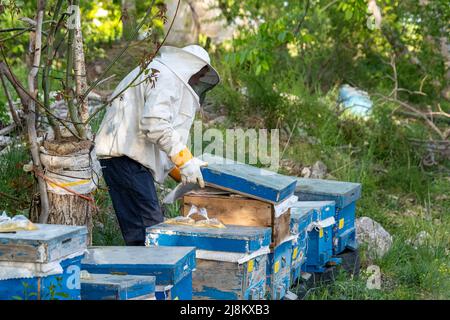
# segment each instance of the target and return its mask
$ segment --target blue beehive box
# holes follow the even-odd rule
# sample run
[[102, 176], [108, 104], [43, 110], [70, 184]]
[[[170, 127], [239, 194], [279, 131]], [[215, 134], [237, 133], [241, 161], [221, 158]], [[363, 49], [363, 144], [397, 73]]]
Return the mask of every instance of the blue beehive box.
[[298, 236], [293, 240], [292, 254], [291, 275], [291, 284], [295, 284], [299, 280], [301, 273], [302, 266], [305, 264], [307, 257], [308, 229], [314, 218], [315, 210], [311, 208], [291, 207], [291, 234]]
[[204, 154], [201, 158], [209, 164], [201, 169], [204, 180], [207, 185], [241, 194], [253, 198], [272, 203], [278, 203], [284, 200], [293, 194], [295, 190], [296, 182], [294, 178], [282, 175], [266, 170], [238, 162], [208, 154]]
[[155, 276], [149, 276], [123, 275], [99, 274], [89, 274], [89, 277], [81, 279], [81, 299], [84, 300], [155, 300]]
[[94, 274], [114, 274], [156, 276], [156, 300], [188, 300], [192, 299], [192, 272], [196, 265], [195, 256], [195, 248], [191, 247], [120, 247], [113, 246], [109, 247], [90, 247], [86, 256], [82, 261], [82, 269]]
[[312, 201], [330, 200], [335, 201], [336, 207], [335, 216], [336, 224], [333, 228], [333, 252], [335, 255], [341, 253], [347, 248], [353, 250], [357, 249], [355, 221], [356, 202], [361, 196], [361, 184], [357, 183], [345, 182], [329, 180], [298, 178], [298, 181], [295, 193], [298, 196], [299, 200]]
[[146, 246], [188, 246], [195, 245], [197, 258], [196, 269], [193, 275], [193, 299], [236, 300], [259, 300], [265, 298], [265, 284], [267, 257], [271, 240], [271, 229], [262, 227], [251, 227], [227, 225], [226, 228], [214, 228], [167, 224], [163, 223], [147, 228], [147, 235]]
[[293, 239], [297, 237], [289, 237], [283, 242], [271, 250], [271, 252], [268, 257], [267, 268], [267, 275], [266, 279], [267, 287], [267, 297], [271, 300], [279, 300], [283, 299], [290, 287], [291, 283], [291, 272]]
[[157, 225], [147, 228], [147, 240], [149, 245], [170, 246], [194, 246], [198, 249], [217, 251], [245, 253], [250, 253], [270, 245], [271, 237], [271, 228], [251, 227], [228, 225], [224, 228], [219, 228], [199, 227], [184, 225], [168, 224], [162, 223]]
[[24, 300], [80, 300], [80, 270], [81, 260], [87, 247], [87, 228], [83, 226], [76, 226], [37, 224], [38, 230], [28, 231], [18, 231], [14, 233], [0, 233], [0, 300], [9, 300], [13, 299]]
[[325, 271], [327, 265], [334, 265], [339, 263], [341, 259], [333, 258], [333, 239], [332, 235], [335, 222], [334, 216], [335, 212], [335, 205], [334, 201], [300, 201], [291, 206], [291, 211], [301, 210], [302, 209], [313, 210], [312, 227], [307, 236], [307, 255], [306, 263], [302, 266], [302, 270], [309, 272], [321, 272]]

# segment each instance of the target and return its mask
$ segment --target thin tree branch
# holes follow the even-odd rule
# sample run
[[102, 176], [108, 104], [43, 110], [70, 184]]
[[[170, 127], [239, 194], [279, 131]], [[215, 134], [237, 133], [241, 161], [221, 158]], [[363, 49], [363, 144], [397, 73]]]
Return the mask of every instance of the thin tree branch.
[[139, 24], [130, 38], [131, 39], [130, 41], [119, 53], [111, 62], [105, 69], [101, 75], [97, 78], [97, 80], [92, 83], [82, 95], [80, 98], [79, 104], [82, 104], [88, 95], [106, 76], [109, 71], [113, 66], [123, 55], [128, 49], [131, 42], [133, 40], [137, 38], [140, 29], [141, 29], [149, 15], [150, 15], [153, 7], [156, 0], [153, 0], [150, 6], [145, 15]]
[[[35, 87], [35, 84], [38, 72], [38, 67], [40, 64], [41, 55], [42, 25], [45, 7], [45, 0], [38, 0], [37, 5], [36, 30], [35, 34], [31, 34], [30, 39], [30, 54], [33, 55], [31, 69], [28, 75], [28, 79], [29, 91], [35, 99], [37, 96], [37, 91]], [[36, 105], [34, 100], [30, 98], [29, 102], [27, 118], [27, 127], [30, 146], [32, 156], [34, 165], [39, 171], [42, 171], [42, 166], [40, 160], [39, 149], [39, 145], [37, 141], [37, 136], [35, 124], [36, 122], [35, 109]], [[49, 206], [46, 182], [41, 177], [37, 176], [40, 195], [41, 207], [41, 211], [39, 217], [39, 223], [46, 223], [48, 218], [49, 210]]]
[[[83, 140], [86, 138], [86, 133], [83, 125], [80, 120], [77, 107], [73, 104], [72, 87], [72, 72], [74, 60], [73, 56], [74, 54], [73, 44], [75, 33], [75, 28], [70, 28], [68, 32], [67, 53], [66, 75], [65, 92], [65, 97], [71, 121], [74, 123], [75, 128], [79, 135]], [[78, 14], [75, 10], [71, 14]], [[78, 19], [78, 17], [75, 18]]]
[[67, 122], [71, 123], [55, 115], [48, 109], [38, 100], [34, 96], [29, 93], [13, 74], [11, 69], [8, 63], [7, 63], [5, 54], [1, 45], [0, 50], [4, 59], [4, 62], [0, 62], [0, 72], [4, 72], [5, 75], [10, 82], [13, 86], [20, 98], [25, 112], [28, 112], [28, 105], [30, 99], [34, 101], [39, 107], [44, 109], [44, 111], [54, 118], [59, 122], [75, 137], [81, 140], [77, 133], [72, 130], [66, 123]]
[[445, 134], [435, 125], [433, 121], [428, 118], [426, 114], [418, 110], [412, 106], [405, 102], [389, 97], [380, 94], [376, 94], [382, 97], [384, 99], [391, 102], [398, 104], [411, 112], [416, 114], [427, 123], [428, 126], [436, 133], [437, 133], [442, 140], [445, 140]]
[[132, 86], [137, 79], [142, 75], [158, 53], [160, 49], [164, 44], [166, 42], [167, 38], [170, 33], [177, 15], [179, 8], [181, 0], [178, 0], [178, 1], [174, 16], [172, 20], [168, 30], [164, 38], [155, 51], [147, 61], [141, 67], [139, 72], [131, 82], [122, 90], [114, 96], [107, 101], [103, 106], [99, 107], [96, 111], [91, 114], [87, 121], [88, 122], [92, 121], [96, 115], [104, 109], [109, 105], [131, 86]]
[[[53, 45], [58, 24], [52, 23], [49, 31], [49, 35], [47, 38], [47, 57], [43, 72], [42, 81], [42, 86], [44, 93], [44, 106], [49, 109], [50, 103], [49, 94], [50, 90], [50, 86], [49, 75], [51, 67], [53, 60]], [[47, 114], [47, 119], [55, 135], [55, 139], [58, 140], [61, 138], [61, 132], [59, 126], [55, 121], [55, 119]], [[57, 18], [61, 9], [62, 4], [63, 0], [58, 0], [55, 7], [53, 18]]]
[[[306, 6], [304, 12], [304, 13], [294, 32], [294, 34], [296, 37], [299, 33], [302, 25], [305, 20], [306, 17], [310, 6], [310, 0], [307, 0], [306, 2]], [[305, 1], [301, 0], [300, 3], [304, 2]]]
[[11, 115], [15, 124], [19, 127], [21, 127], [21, 122], [19, 117], [16, 111], [10, 94], [5, 81], [4, 76], [2, 72], [0, 72], [0, 80], [2, 84], [5, 94], [5, 95], [7, 98], [8, 103]]
[[3, 42], [5, 42], [9, 40], [14, 39], [23, 34], [29, 31], [33, 31], [35, 29], [30, 27], [30, 28], [23, 29], [23, 30], [12, 35], [8, 37], [2, 38], [4, 39], [0, 39], [0, 43]]
[[[21, 101], [21, 102], [25, 109], [27, 108], [29, 99], [30, 99], [29, 94], [20, 83], [19, 81], [10, 70], [8, 64], [7, 66], [6, 60], [4, 61], [0, 61], [0, 73], [2, 73], [8, 80], [11, 83], [19, 97]], [[0, 49], [2, 49], [1, 45]]]
[[[85, 60], [83, 46], [83, 39], [81, 27], [81, 23], [77, 21], [74, 36], [73, 55], [74, 53], [74, 72], [75, 86], [77, 102], [77, 106], [79, 106], [80, 121], [84, 124], [84, 133], [87, 138], [91, 138], [91, 132], [89, 123], [85, 123], [89, 116], [88, 99], [85, 99], [79, 103], [80, 100], [87, 87]], [[74, 0], [74, 5], [79, 6], [79, 0]]]

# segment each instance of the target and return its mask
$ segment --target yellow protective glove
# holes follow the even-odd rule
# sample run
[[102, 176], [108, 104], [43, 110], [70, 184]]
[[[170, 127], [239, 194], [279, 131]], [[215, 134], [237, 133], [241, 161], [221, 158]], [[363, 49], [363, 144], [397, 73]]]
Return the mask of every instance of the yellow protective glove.
[[173, 155], [171, 155], [171, 160], [176, 166], [180, 168], [190, 160], [194, 157], [193, 156], [189, 149], [186, 147], [185, 147], [180, 151], [178, 152]]
[[198, 183], [201, 188], [205, 188], [205, 185], [201, 171], [200, 167], [204, 167], [207, 166], [207, 163], [199, 159], [194, 157], [183, 165], [180, 169], [181, 177], [183, 183]]
[[207, 163], [199, 159], [194, 157], [187, 147], [183, 149], [170, 157], [172, 161], [180, 170], [181, 180], [184, 183], [198, 183], [201, 188], [205, 187], [204, 181], [201, 172], [200, 168], [208, 165]]
[[182, 181], [181, 177], [181, 173], [179, 168], [176, 166], [169, 172], [169, 176], [177, 182], [181, 182]]

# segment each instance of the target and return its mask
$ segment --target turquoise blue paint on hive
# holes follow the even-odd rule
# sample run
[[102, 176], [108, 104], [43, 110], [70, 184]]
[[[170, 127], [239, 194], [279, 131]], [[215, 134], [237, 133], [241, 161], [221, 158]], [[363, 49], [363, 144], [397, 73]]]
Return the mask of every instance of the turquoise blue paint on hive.
[[356, 250], [358, 246], [356, 240], [356, 230], [355, 226], [356, 212], [356, 202], [361, 196], [361, 184], [356, 183], [317, 179], [305, 179], [299, 178], [298, 181], [295, 194], [298, 196], [299, 200], [308, 200], [312, 201], [319, 200], [330, 200], [335, 201], [336, 205], [335, 216], [336, 224], [333, 228], [333, 252], [335, 255], [340, 253], [347, 249]]
[[81, 255], [65, 259], [60, 262], [63, 272], [59, 274], [50, 275], [41, 277], [23, 278], [16, 279], [0, 280], [0, 300], [81, 300], [80, 289], [80, 279], [81, 261], [83, 254]]
[[294, 205], [291, 209], [291, 217], [290, 226], [292, 234], [298, 235], [296, 239], [293, 240], [292, 253], [291, 276], [291, 283], [294, 284], [298, 282], [300, 277], [301, 273], [302, 266], [306, 263], [307, 257], [308, 233], [308, 228], [312, 222], [315, 212], [314, 208], [304, 207], [296, 207]]
[[298, 197], [299, 201], [335, 201], [336, 208], [342, 208], [361, 198], [361, 184], [359, 183], [346, 182], [320, 179], [315, 179], [297, 178], [297, 183], [295, 191], [295, 195]]
[[89, 279], [81, 279], [81, 300], [88, 300], [147, 300], [155, 296], [155, 276], [120, 275], [100, 274], [90, 274]]
[[58, 260], [76, 252], [82, 251], [86, 248], [87, 238], [87, 228], [83, 226], [74, 226], [47, 224], [36, 224], [39, 230], [27, 231], [18, 231], [15, 233], [0, 233], [0, 261], [21, 262], [46, 263]]
[[305, 232], [308, 227], [314, 219], [317, 214], [314, 208], [297, 206], [293, 205], [290, 210], [291, 216], [290, 226], [292, 234], [300, 234]]
[[[306, 257], [306, 263], [302, 267], [302, 271], [313, 272], [324, 272], [328, 264], [333, 263], [337, 263], [340, 261], [333, 258], [333, 225], [332, 225], [319, 229], [317, 227], [312, 229], [308, 232], [308, 237]], [[291, 212], [294, 212], [294, 216], [298, 213], [312, 210], [312, 222], [318, 222], [335, 216], [335, 201], [298, 201], [291, 208]]]
[[265, 298], [265, 290], [267, 255], [263, 250], [268, 250], [271, 240], [271, 228], [226, 225], [226, 228], [212, 228], [167, 224], [163, 223], [147, 228], [146, 246], [196, 246], [198, 255], [202, 249], [203, 258], [197, 258], [196, 270], [193, 276], [193, 299], [234, 300], [260, 300]]
[[267, 264], [267, 276], [266, 280], [267, 292], [267, 296], [269, 300], [279, 300], [283, 299], [290, 287], [291, 283], [292, 247], [292, 240], [284, 242], [273, 249], [268, 257]]
[[313, 211], [312, 220], [317, 221], [324, 220], [335, 215], [335, 201], [299, 201], [292, 205], [291, 210], [295, 216], [299, 212], [304, 212], [304, 210], [308, 211], [311, 210]]
[[[90, 273], [105, 274], [119, 274], [155, 276], [156, 280], [157, 290], [156, 297], [162, 297], [158, 293], [159, 288], [169, 288], [164, 291], [170, 291], [171, 297], [175, 299], [185, 300], [192, 299], [192, 285], [189, 289], [192, 279], [192, 270], [196, 267], [195, 252], [195, 248], [191, 247], [90, 247], [86, 256], [82, 263], [82, 269], [86, 270]], [[167, 297], [167, 292], [161, 294]]]
[[245, 195], [249, 197], [273, 203], [278, 203], [286, 199], [294, 193], [296, 184], [296, 179], [263, 169], [227, 159], [208, 154], [205, 154], [201, 156], [204, 161], [208, 162], [208, 166], [201, 169], [206, 184], [220, 189], [228, 190]]
[[147, 235], [147, 245], [172, 246], [194, 246], [198, 249], [214, 251], [249, 253], [253, 252], [270, 245], [271, 239], [271, 228], [251, 227], [228, 225], [224, 228], [211, 228], [169, 224], [162, 223], [146, 229]]
[[[18, 231], [14, 233], [0, 233], [0, 263], [12, 263], [17, 267], [7, 274], [3, 273], [3, 280], [0, 280], [0, 299], [5, 300], [17, 299], [22, 300], [80, 300], [80, 272], [81, 260], [87, 245], [87, 228], [83, 226], [49, 225], [45, 224], [36, 224], [38, 230], [26, 231]], [[21, 263], [34, 265], [35, 272], [21, 270]], [[63, 272], [57, 271], [49, 272], [48, 270], [54, 270], [58, 263]]]

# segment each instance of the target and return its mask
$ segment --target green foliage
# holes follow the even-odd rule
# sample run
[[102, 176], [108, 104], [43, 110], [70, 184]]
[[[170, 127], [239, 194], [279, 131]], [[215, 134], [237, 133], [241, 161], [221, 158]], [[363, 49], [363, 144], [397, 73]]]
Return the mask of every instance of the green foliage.
[[28, 163], [31, 158], [27, 151], [24, 147], [17, 145], [13, 145], [10, 152], [8, 152], [0, 156], [0, 193], [0, 211], [4, 210], [9, 214], [27, 214], [33, 189], [33, 178], [28, 174], [23, 171], [23, 165]]
[[[321, 284], [309, 292], [307, 299], [401, 299], [448, 298], [449, 286], [449, 198], [448, 161], [440, 168], [424, 169], [421, 164], [423, 150], [411, 145], [409, 138], [428, 139], [429, 135], [420, 121], [407, 120], [394, 113], [398, 106], [384, 101], [375, 94], [389, 95], [394, 87], [394, 72], [390, 61], [394, 57], [399, 87], [412, 91], [422, 90], [424, 94], [398, 93], [399, 98], [424, 108], [440, 104], [444, 110], [450, 110], [450, 105], [439, 96], [446, 83], [445, 76], [446, 68], [436, 40], [448, 34], [450, 8], [447, 1], [429, 1], [425, 7], [417, 1], [377, 0], [383, 19], [382, 29], [373, 29], [365, 0], [328, 0], [294, 1], [250, 0], [245, 1], [219, 0], [220, 5], [229, 21], [237, 17], [249, 23], [240, 27], [236, 38], [217, 46], [212, 59], [222, 77], [222, 83], [207, 96], [218, 111], [225, 109], [228, 119], [218, 127], [222, 130], [232, 124], [243, 127], [260, 126], [280, 129], [282, 157], [302, 166], [311, 165], [320, 159], [328, 166], [330, 179], [362, 182], [364, 195], [358, 202], [357, 216], [370, 216], [381, 223], [394, 237], [394, 246], [383, 259], [371, 260], [362, 248], [362, 273], [360, 277], [350, 279], [342, 272], [333, 284]], [[120, 0], [99, 2], [82, 1], [83, 26], [87, 61], [111, 61], [121, 48]], [[0, 158], [0, 192], [15, 196], [19, 201], [0, 197], [0, 208], [14, 214], [26, 212], [31, 194], [32, 178], [20, 169], [29, 159], [25, 149], [20, 147]], [[93, 240], [96, 245], [124, 245], [107, 190], [98, 190], [94, 196], [101, 211], [95, 217]], [[371, 118], [363, 119], [342, 112], [337, 103], [338, 89], [343, 82], [368, 90], [374, 102]], [[26, 81], [27, 72], [22, 59], [28, 43], [28, 34], [23, 34], [13, 41], [7, 40], [8, 60], [22, 81]], [[14, 28], [17, 15], [33, 16], [35, 1], [15, 1], [18, 6], [0, 14], [0, 28]], [[138, 64], [148, 47], [134, 45], [110, 74], [117, 74], [117, 81]], [[383, 278], [381, 290], [367, 290], [365, 267], [374, 263], [380, 266]], [[415, 248], [407, 242], [423, 229], [432, 235], [433, 243]], [[167, 218], [180, 214], [181, 206], [178, 202], [165, 208]], [[0, 93], [0, 122], [8, 122], [4, 96]], [[136, 1], [139, 20], [151, 1]], [[100, 113], [92, 125], [95, 132], [102, 118]], [[282, 168], [283, 174], [300, 175]], [[175, 187], [171, 180], [165, 187]], [[158, 22], [154, 27], [159, 30], [162, 25]]]

